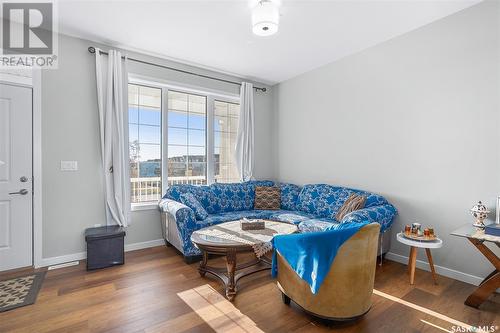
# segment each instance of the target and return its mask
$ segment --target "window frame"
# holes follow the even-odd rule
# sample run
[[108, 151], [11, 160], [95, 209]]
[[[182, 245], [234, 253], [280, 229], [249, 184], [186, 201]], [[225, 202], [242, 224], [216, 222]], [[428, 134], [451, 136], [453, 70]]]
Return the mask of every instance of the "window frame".
[[[153, 88], [161, 90], [160, 115], [160, 149], [161, 169], [162, 174], [160, 178], [161, 180], [161, 193], [163, 193], [163, 156], [162, 158], [163, 150], [163, 133], [164, 129], [163, 124], [164, 112], [163, 114], [164, 100], [163, 90], [155, 85], [151, 85], [146, 82], [133, 82], [129, 79], [127, 86], [127, 94], [128, 92], [128, 85], [136, 85], [140, 87]], [[153, 201], [135, 202], [130, 201], [132, 211], [136, 211], [153, 209], [157, 208], [157, 202]], [[126, 134], [127, 138], [126, 139], [129, 144], [130, 141], [130, 135], [129, 131], [130, 121], [127, 113], [127, 121]], [[128, 101], [129, 96], [127, 96], [127, 112], [129, 112], [130, 103]], [[129, 157], [130, 155], [130, 145], [129, 147]], [[140, 126], [139, 124], [136, 125]]]
[[[129, 74], [128, 84], [141, 85], [161, 89], [161, 145], [160, 149], [161, 153], [161, 190], [164, 194], [168, 186], [168, 92], [173, 91], [183, 93], [198, 95], [206, 97], [206, 115], [205, 138], [206, 146], [205, 150], [206, 156], [206, 177], [208, 185], [215, 183], [214, 130], [214, 125], [215, 101], [219, 101], [241, 105], [239, 95], [207, 88], [158, 79], [143, 76], [134, 74]], [[131, 203], [131, 211], [145, 210], [157, 208], [157, 202]], [[127, 130], [127, 141], [129, 139]]]

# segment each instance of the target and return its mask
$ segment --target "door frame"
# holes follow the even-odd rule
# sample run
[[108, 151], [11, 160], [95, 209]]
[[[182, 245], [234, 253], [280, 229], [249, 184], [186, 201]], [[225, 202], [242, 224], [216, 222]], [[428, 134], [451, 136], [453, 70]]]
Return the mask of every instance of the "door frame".
[[32, 88], [32, 183], [33, 198], [32, 199], [32, 266], [37, 268], [42, 266], [43, 249], [42, 224], [42, 148], [41, 139], [42, 141], [42, 123], [41, 119], [42, 101], [41, 88], [42, 90], [42, 77], [40, 69], [31, 69], [31, 77], [20, 75], [16, 75], [14, 71], [0, 72], [0, 83]]

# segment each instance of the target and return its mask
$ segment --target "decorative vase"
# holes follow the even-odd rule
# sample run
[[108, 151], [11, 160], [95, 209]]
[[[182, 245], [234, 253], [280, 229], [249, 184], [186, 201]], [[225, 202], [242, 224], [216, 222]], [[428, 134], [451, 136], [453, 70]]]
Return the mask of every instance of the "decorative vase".
[[484, 228], [485, 226], [483, 221], [487, 218], [489, 212], [490, 212], [484, 204], [483, 205], [481, 201], [477, 201], [479, 202], [470, 209], [471, 213], [476, 219], [473, 225], [480, 228]]

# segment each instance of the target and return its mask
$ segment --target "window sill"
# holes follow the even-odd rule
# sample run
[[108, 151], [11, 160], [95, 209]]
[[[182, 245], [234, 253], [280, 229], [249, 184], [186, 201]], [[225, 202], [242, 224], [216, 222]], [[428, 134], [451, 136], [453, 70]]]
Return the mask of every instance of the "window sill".
[[148, 203], [143, 203], [131, 204], [131, 212], [136, 211], [153, 210], [157, 210], [159, 209], [158, 204], [157, 202], [152, 202]]

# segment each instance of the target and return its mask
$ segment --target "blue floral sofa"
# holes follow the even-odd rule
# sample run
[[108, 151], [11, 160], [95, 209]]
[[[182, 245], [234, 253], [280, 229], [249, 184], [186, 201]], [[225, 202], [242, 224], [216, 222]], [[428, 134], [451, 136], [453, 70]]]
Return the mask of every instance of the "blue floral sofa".
[[[159, 204], [162, 215], [162, 230], [166, 244], [175, 246], [185, 257], [187, 262], [200, 256], [200, 252], [190, 241], [191, 234], [196, 230], [224, 222], [236, 220], [243, 218], [263, 218], [297, 224], [301, 232], [308, 232], [321, 231], [332, 224], [354, 221], [365, 221], [376, 222], [381, 225], [381, 235], [390, 229], [394, 218], [397, 213], [396, 208], [380, 195], [360, 190], [323, 184], [311, 184], [301, 187], [297, 185], [286, 183], [275, 183], [271, 181], [249, 181], [251, 182], [225, 184], [217, 183], [206, 186], [182, 185], [174, 185], [169, 188]], [[255, 186], [273, 186], [281, 187], [281, 210], [254, 210]], [[351, 193], [361, 194], [366, 196], [365, 208], [348, 214], [340, 221], [335, 220], [335, 215]], [[191, 208], [181, 202], [187, 193], [192, 194], [202, 206], [208, 215], [200, 216]], [[385, 253], [389, 249], [387, 245], [380, 249], [381, 253]], [[390, 236], [385, 238], [390, 241]]]

